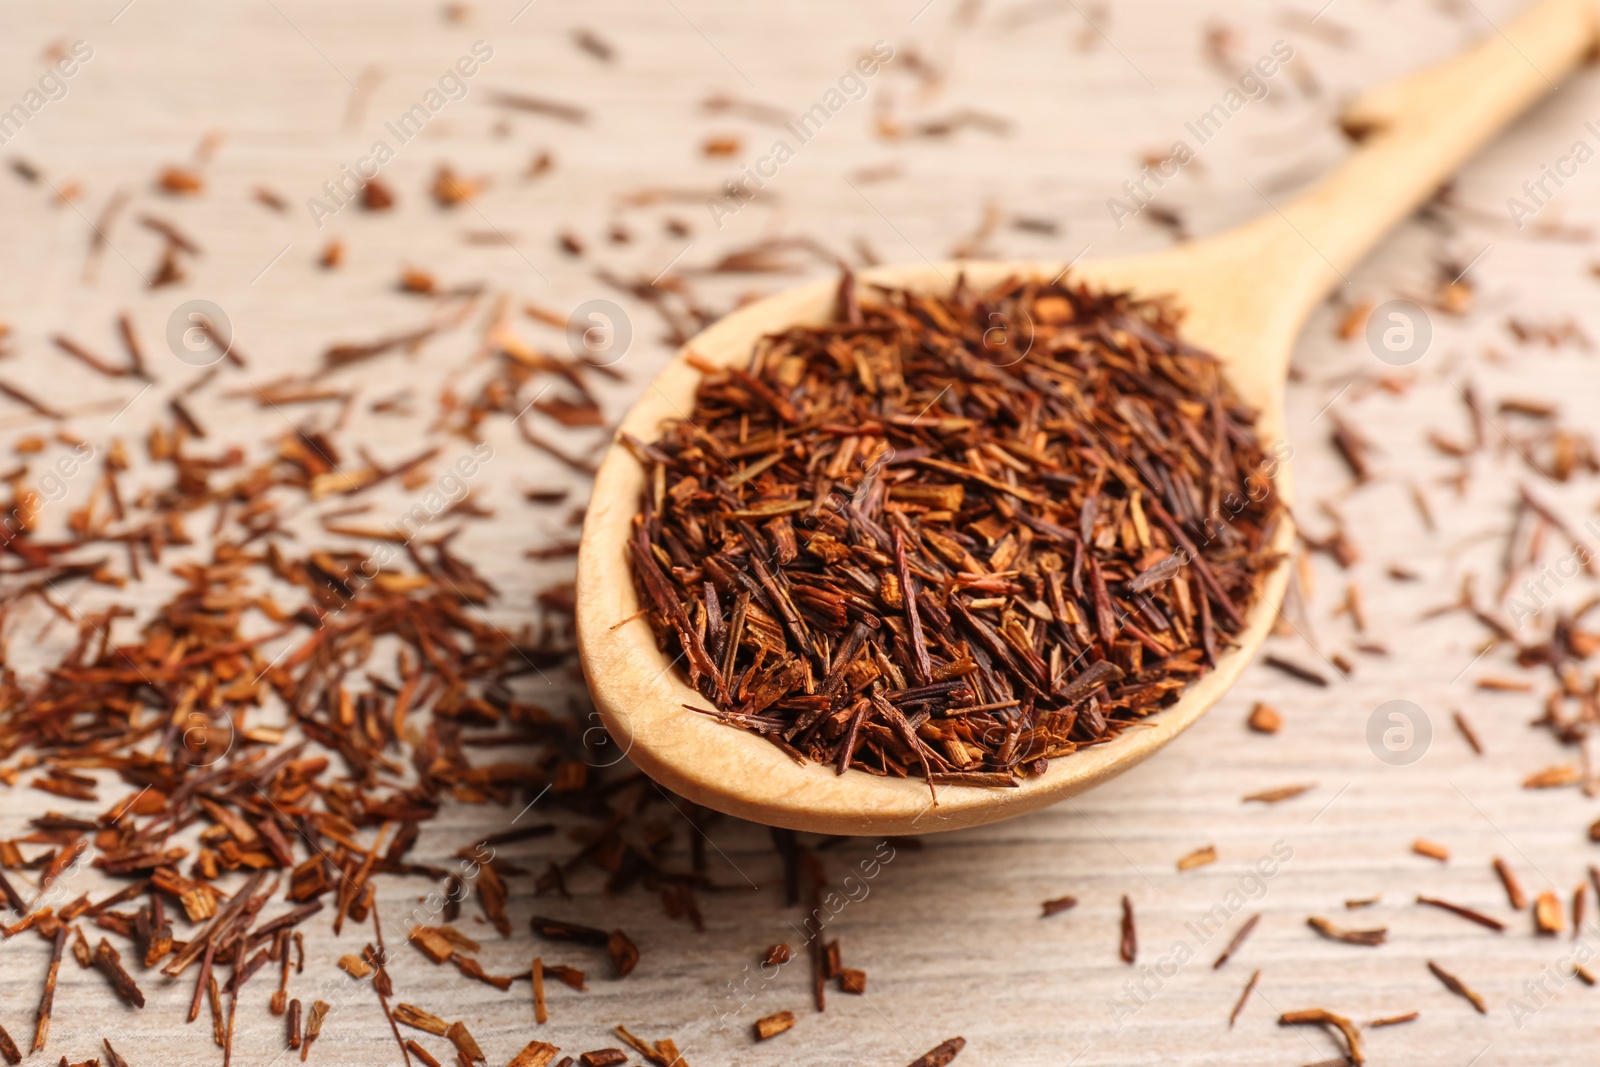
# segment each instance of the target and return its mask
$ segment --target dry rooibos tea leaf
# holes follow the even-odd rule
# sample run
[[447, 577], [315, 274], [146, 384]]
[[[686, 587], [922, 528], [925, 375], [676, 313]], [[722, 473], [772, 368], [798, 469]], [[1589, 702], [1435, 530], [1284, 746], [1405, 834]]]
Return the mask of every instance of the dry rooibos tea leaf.
[[1345, 1017], [1323, 1009], [1309, 1009], [1283, 1013], [1280, 1017], [1280, 1025], [1317, 1024], [1337, 1030], [1344, 1038], [1347, 1048], [1347, 1057], [1350, 1062], [1358, 1067], [1365, 1062], [1358, 1029], [1352, 1021]]
[[942, 1043], [916, 1059], [908, 1067], [945, 1067], [955, 1059], [965, 1046], [965, 1039], [961, 1037], [955, 1037]]
[[1042, 905], [1042, 917], [1049, 917], [1071, 909], [1077, 906], [1079, 900], [1073, 896], [1065, 896], [1060, 898], [1045, 901]]
[[1465, 985], [1458, 977], [1444, 969], [1432, 961], [1428, 961], [1427, 965], [1430, 971], [1451, 991], [1468, 1000], [1479, 1014], [1487, 1014], [1486, 1004], [1482, 996]]
[[1413, 842], [1412, 849], [1414, 853], [1442, 862], [1447, 862], [1450, 854], [1448, 848], [1441, 844], [1424, 839], [1418, 839]]
[[1512, 908], [1519, 911], [1526, 907], [1527, 903], [1525, 894], [1517, 878], [1509, 866], [1502, 858], [1496, 857], [1493, 861], [1493, 868], [1500, 879], [1506, 891], [1509, 903]]
[[1251, 975], [1235, 1004], [1229, 1016], [1229, 1029], [1231, 1030], [1235, 1024], [1238, 1017], [1256, 986], [1262, 972], [1258, 968]]
[[1282, 716], [1276, 709], [1264, 703], [1257, 703], [1253, 708], [1248, 719], [1248, 724], [1251, 729], [1257, 732], [1269, 734], [1276, 734], [1282, 727]]
[[1307, 919], [1307, 924], [1325, 938], [1345, 943], [1369, 946], [1382, 945], [1386, 940], [1388, 928], [1379, 928], [1363, 930], [1352, 930], [1341, 928], [1321, 917], [1312, 916]]
[[796, 1017], [792, 1011], [785, 1010], [757, 1020], [754, 1025], [754, 1029], [757, 1040], [767, 1040], [789, 1030], [795, 1025]]
[[1258, 912], [1251, 916], [1240, 928], [1214, 962], [1213, 969], [1219, 969], [1226, 964], [1233, 955], [1248, 938], [1260, 921], [1262, 913]]
[[1417, 903], [1433, 906], [1450, 912], [1492, 930], [1499, 932], [1505, 930], [1505, 925], [1498, 920], [1475, 910], [1440, 899], [1418, 894]]
[[544, 1042], [535, 1041], [530, 1043], [509, 1062], [508, 1067], [547, 1067], [559, 1052], [559, 1048]]
[[1269, 547], [1283, 511], [1270, 480], [1278, 462], [1255, 437], [1255, 414], [1232, 394], [1215, 359], [1181, 340], [1169, 309], [1119, 294], [1014, 279], [984, 292], [959, 283], [949, 297], [876, 289], [861, 295], [846, 275], [834, 323], [794, 327], [759, 341], [746, 364], [722, 368], [691, 360], [704, 374], [692, 409], [651, 444], [625, 439], [648, 473], [628, 552], [642, 603], [665, 651], [684, 660], [690, 683], [715, 706], [706, 714], [759, 734], [794, 756], [876, 774], [1003, 787], [1170, 705], [1240, 631], [1261, 577], [1276, 561]]
[[1552, 935], [1559, 933], [1565, 928], [1563, 905], [1559, 897], [1553, 891], [1545, 891], [1538, 894], [1534, 903], [1534, 919], [1537, 932], [1541, 934]]

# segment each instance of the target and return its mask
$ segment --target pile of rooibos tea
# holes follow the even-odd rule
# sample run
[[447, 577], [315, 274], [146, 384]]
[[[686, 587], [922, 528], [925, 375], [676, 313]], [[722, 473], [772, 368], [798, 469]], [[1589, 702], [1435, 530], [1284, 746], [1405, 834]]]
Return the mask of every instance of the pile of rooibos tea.
[[1004, 787], [1173, 703], [1242, 628], [1261, 578], [1277, 561], [1269, 546], [1283, 509], [1271, 481], [1278, 461], [1256, 438], [1256, 415], [1231, 392], [1216, 358], [1183, 342], [1167, 306], [1061, 284], [1012, 280], [986, 292], [959, 283], [947, 298], [857, 286], [845, 277], [832, 324], [796, 327], [760, 340], [746, 366], [704, 370], [692, 412], [651, 444], [627, 442], [649, 474], [629, 548], [638, 591], [662, 645], [713, 707], [697, 709], [765, 737], [795, 757], [887, 776], [925, 775], [931, 782]]

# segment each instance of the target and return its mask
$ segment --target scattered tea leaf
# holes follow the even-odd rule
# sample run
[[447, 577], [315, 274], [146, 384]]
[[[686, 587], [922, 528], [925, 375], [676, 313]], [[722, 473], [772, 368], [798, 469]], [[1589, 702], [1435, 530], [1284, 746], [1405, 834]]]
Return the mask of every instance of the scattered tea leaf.
[[1346, 943], [1374, 947], [1385, 943], [1387, 936], [1387, 928], [1380, 928], [1361, 930], [1352, 930], [1339, 927], [1324, 918], [1313, 916], [1307, 919], [1307, 924], [1326, 939]]
[[1345, 1017], [1323, 1009], [1308, 1009], [1283, 1013], [1280, 1017], [1280, 1025], [1301, 1025], [1305, 1024], [1320, 1025], [1337, 1031], [1344, 1039], [1347, 1057], [1351, 1063], [1359, 1067], [1365, 1062], [1359, 1030], [1353, 1022]]
[[792, 1011], [785, 1010], [757, 1020], [754, 1025], [754, 1029], [757, 1040], [764, 1041], [772, 1038], [791, 1029], [796, 1024], [796, 1017]]
[[1505, 930], [1505, 924], [1494, 918], [1472, 909], [1436, 898], [1419, 894], [1416, 899], [1417, 903], [1436, 907], [1450, 912], [1494, 931], [1501, 932]]
[[1426, 963], [1430, 971], [1451, 991], [1461, 996], [1470, 1002], [1479, 1014], [1487, 1014], [1487, 1007], [1482, 997], [1468, 987], [1457, 977], [1430, 960]]
[[1450, 854], [1448, 848], [1442, 844], [1419, 838], [1412, 843], [1412, 852], [1442, 862], [1448, 862]]
[[1285, 801], [1299, 796], [1317, 787], [1314, 782], [1271, 789], [1248, 795], [1243, 798], [1243, 802], [1257, 802], [1273, 804]]

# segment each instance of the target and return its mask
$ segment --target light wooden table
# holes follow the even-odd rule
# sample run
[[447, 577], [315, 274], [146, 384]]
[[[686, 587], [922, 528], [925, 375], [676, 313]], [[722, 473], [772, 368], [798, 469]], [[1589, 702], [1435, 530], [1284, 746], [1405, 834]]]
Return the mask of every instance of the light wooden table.
[[[597, 266], [646, 282], [671, 269], [713, 311], [829, 268], [798, 250], [798, 275], [697, 274], [727, 253], [769, 237], [808, 237], [853, 260], [939, 258], [961, 243], [1008, 257], [1134, 253], [1172, 239], [1148, 211], [1118, 229], [1105, 203], [1227, 91], [1234, 71], [1286, 40], [1297, 56], [1155, 200], [1201, 233], [1251, 217], [1340, 157], [1335, 107], [1359, 89], [1461, 49], [1517, 8], [1504, 0], [1432, 4], [1334, 0], [1314, 23], [1315, 4], [930, 0], [729, 5], [693, 0], [471, 2], [453, 22], [438, 4], [61, 0], [45, 8], [0, 10], [0, 107], [22, 100], [45, 72], [49, 45], [84, 40], [94, 53], [1, 149], [42, 172], [39, 184], [0, 173], [0, 316], [12, 330], [0, 375], [73, 412], [77, 433], [138, 439], [160, 406], [65, 359], [46, 340], [55, 330], [114, 353], [113, 314], [132, 310], [166, 389], [199, 373], [168, 358], [159, 336], [179, 303], [201, 297], [224, 307], [252, 364], [231, 386], [311, 370], [330, 341], [366, 340], [423, 323], [434, 308], [393, 288], [403, 264], [562, 312], [601, 297], [625, 307], [635, 338], [605, 399], [618, 414], [669, 353], [655, 312], [597, 279]], [[1346, 300], [1424, 297], [1467, 264], [1477, 300], [1468, 315], [1432, 314], [1432, 349], [1401, 371], [1333, 335], [1343, 311], [1330, 307], [1303, 338], [1289, 401], [1302, 522], [1320, 536], [1336, 506], [1362, 556], [1347, 573], [1317, 555], [1309, 609], [1272, 650], [1334, 676], [1322, 656], [1349, 655], [1355, 672], [1317, 690], [1258, 665], [1196, 729], [1136, 771], [1084, 798], [1010, 823], [905, 844], [830, 928], [870, 986], [813, 1014], [803, 964], [787, 968], [736, 1015], [727, 993], [770, 943], [796, 938], [765, 829], [723, 821], [712, 829], [712, 876], [730, 891], [701, 897], [709, 929], [697, 935], [639, 890], [608, 900], [585, 874], [572, 902], [514, 897], [515, 940], [486, 939], [485, 964], [498, 974], [523, 969], [539, 947], [523, 931], [535, 910], [631, 932], [644, 957], [633, 977], [615, 982], [583, 950], [542, 949], [598, 976], [583, 996], [553, 984], [551, 1023], [535, 1031], [525, 986], [505, 996], [402, 952], [393, 967], [400, 998], [464, 1018], [496, 1065], [538, 1035], [572, 1053], [611, 1044], [616, 1022], [648, 1038], [673, 1037], [692, 1064], [902, 1064], [956, 1033], [969, 1041], [959, 1065], [1298, 1064], [1333, 1058], [1338, 1046], [1316, 1029], [1278, 1027], [1277, 1011], [1321, 1006], [1362, 1020], [1418, 1009], [1418, 1022], [1368, 1034], [1370, 1063], [1592, 1064], [1600, 991], [1545, 977], [1547, 1006], [1523, 1019], [1511, 1004], [1574, 950], [1510, 912], [1488, 862], [1503, 855], [1530, 889], [1570, 894], [1599, 854], [1584, 834], [1597, 806], [1576, 790], [1524, 791], [1524, 776], [1578, 756], [1533, 727], [1540, 695], [1480, 693], [1477, 678], [1517, 673], [1504, 647], [1475, 660], [1485, 632], [1460, 614], [1424, 621], [1473, 572], [1489, 605], [1519, 482], [1581, 524], [1596, 511], [1592, 478], [1548, 485], [1497, 435], [1515, 425], [1493, 407], [1504, 396], [1549, 399], [1581, 433], [1600, 399], [1600, 371], [1586, 346], [1519, 344], [1506, 319], [1594, 326], [1591, 225], [1600, 169], [1584, 168], [1519, 232], [1505, 201], [1592, 131], [1600, 85], [1584, 72], [1469, 168], [1444, 206], [1410, 223], [1351, 278]], [[528, 507], [520, 489], [584, 481], [521, 444], [502, 420], [489, 431], [497, 453], [475, 484], [498, 518], [464, 536], [504, 594], [497, 618], [524, 621], [533, 591], [569, 572], [571, 563], [530, 564], [521, 551], [574, 536], [564, 507]], [[190, 986], [148, 983], [152, 1006], [136, 1014], [114, 1002], [99, 975], [67, 965], [47, 1061], [88, 1059], [108, 1034], [133, 1067], [216, 1063], [207, 1029], [177, 1023]], [[369, 400], [411, 387], [418, 419], [355, 418], [348, 430], [386, 459], [411, 454], [437, 391], [470, 375], [486, 300], [465, 329], [345, 377]], [[879, 39], [898, 54], [719, 229], [704, 200], [787, 132], [753, 117], [702, 108], [714, 92], [795, 115], [811, 107]], [[304, 202], [361, 157], [479, 39], [494, 53], [381, 172], [401, 201], [385, 215], [342, 210], [319, 230]], [[313, 1062], [364, 1064], [398, 1059], [376, 1004], [361, 991], [331, 1016]], [[0, 1020], [19, 1038], [30, 1030], [46, 947], [31, 935], [0, 945]], [[1381, 762], [1366, 743], [1369, 716], [1395, 698], [1421, 706], [1433, 728], [1425, 758], [1404, 767]], [[285, 416], [211, 389], [194, 406], [216, 441], [258, 442], [286, 428]], [[1461, 387], [1470, 381], [1494, 425], [1463, 494], [1443, 483], [1460, 465], [1427, 446], [1426, 431], [1467, 435]], [[203, 247], [181, 285], [147, 290], [161, 240], [134, 220], [147, 211], [175, 221]], [[464, 839], [500, 828], [515, 813], [454, 807], [426, 830], [417, 857], [443, 861]], [[151, 192], [152, 175], [220, 133], [201, 197], [174, 199]], [[271, 1064], [282, 1049], [281, 1024], [249, 998], [241, 1007], [238, 1063]], [[1336, 417], [1373, 439], [1373, 479], [1356, 488], [1328, 441]], [[472, 206], [442, 211], [425, 195], [439, 163], [490, 184]], [[15, 836], [43, 808], [78, 808], [21, 788], [0, 794], [0, 835]], [[118, 188], [132, 193], [90, 280], [83, 279], [90, 224]], [[1391, 930], [1378, 949], [1328, 943], [1305, 926], [1307, 915]], [[493, 91], [532, 94], [585, 108], [585, 123], [489, 105]], [[1510, 919], [1500, 936], [1410, 901], [1424, 891]], [[1491, 1010], [1482, 1018], [1426, 972], [1431, 958], [1481, 990]], [[1119, 900], [1126, 893], [1138, 911], [1139, 967], [1117, 960]], [[309, 939], [336, 1002], [349, 984], [330, 964], [358, 940]], [[1209, 964], [1244, 915], [1261, 910], [1261, 927], [1222, 972]], [[800, 1014], [794, 1031], [757, 1046], [747, 1024], [782, 1008]], [[1243, 720], [1256, 700], [1281, 708], [1287, 725], [1275, 738], [1248, 733]], [[1220, 935], [1195, 933], [1209, 910], [1240, 888], [1248, 897]], [[1242, 805], [1243, 794], [1304, 781], [1317, 788], [1278, 806]], [[535, 870], [572, 846], [547, 838], [506, 851]], [[1369, 632], [1337, 613], [1347, 581], [1362, 586]], [[838, 877], [877, 847], [864, 840], [825, 853]], [[1475, 757], [1450, 722], [1459, 707], [1476, 723], [1489, 755]], [[347, 244], [346, 268], [324, 274], [314, 261], [331, 235]], [[578, 25], [616, 46], [611, 64], [574, 47]], [[409, 908], [420, 883], [385, 883], [384, 910]], [[1261, 985], [1230, 1032], [1226, 1016], [1254, 968]], [[1176, 859], [1215, 843], [1218, 863], [1180, 875]], [[1450, 846], [1445, 866], [1409, 851], [1418, 836]], [[706, 158], [701, 144], [714, 135], [741, 139], [732, 157]], [[0, 423], [14, 437], [41, 425], [7, 404]], [[1248, 871], [1275, 848], [1293, 856], [1258, 883]], [[1069, 893], [1078, 909], [1041, 921], [1039, 902]], [[1410, 499], [1413, 484], [1427, 494], [1438, 530], [1426, 529]], [[916, 136], [918, 124], [968, 116], [945, 137]], [[279, 214], [251, 200], [260, 184], [290, 202]], [[531, 342], [560, 346], [560, 333], [524, 320]], [[601, 436], [545, 428], [581, 452]], [[694, 831], [661, 807], [681, 851]], [[583, 239], [582, 258], [556, 247], [560, 230]], [[1055, 223], [1054, 235], [1014, 227], [1017, 216]], [[1381, 894], [1377, 907], [1347, 914], [1343, 900]], [[1558, 599], [1581, 602], [1593, 583], [1574, 580]], [[549, 173], [525, 179], [531, 159], [549, 151]], [[1384, 643], [1388, 657], [1354, 652], [1358, 639]], [[1384, 374], [1410, 384], [1400, 395], [1374, 386]], [[1392, 563], [1421, 576], [1408, 584], [1385, 576]], [[649, 188], [669, 194], [644, 207], [629, 198]]]

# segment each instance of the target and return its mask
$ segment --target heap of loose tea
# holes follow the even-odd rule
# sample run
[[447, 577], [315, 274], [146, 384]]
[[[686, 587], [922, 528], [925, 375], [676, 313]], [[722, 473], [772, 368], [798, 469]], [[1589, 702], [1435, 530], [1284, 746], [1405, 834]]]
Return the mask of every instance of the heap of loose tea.
[[1243, 627], [1261, 576], [1276, 563], [1270, 547], [1282, 510], [1271, 480], [1277, 464], [1256, 438], [1254, 413], [1231, 392], [1216, 358], [1183, 342], [1170, 308], [1121, 294], [1014, 279], [983, 293], [959, 283], [947, 299], [876, 288], [869, 300], [845, 277], [834, 322], [763, 337], [745, 367], [704, 370], [690, 417], [669, 424], [655, 444], [628, 442], [649, 473], [629, 549], [638, 590], [663, 647], [715, 709], [697, 709], [766, 737], [793, 756], [884, 775], [924, 774], [933, 782], [1006, 786], [1171, 704]]

